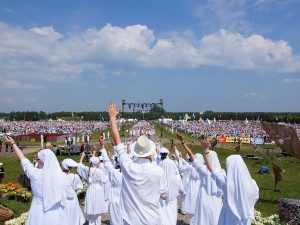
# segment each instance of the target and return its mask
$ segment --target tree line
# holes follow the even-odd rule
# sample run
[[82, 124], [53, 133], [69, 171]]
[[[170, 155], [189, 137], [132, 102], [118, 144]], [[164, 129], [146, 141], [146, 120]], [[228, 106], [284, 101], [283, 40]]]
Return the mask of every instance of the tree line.
[[[155, 120], [163, 118], [169, 118], [175, 120], [184, 119], [187, 115], [189, 120], [198, 120], [201, 118], [204, 120], [228, 120], [259, 120], [269, 122], [277, 122], [296, 123], [300, 123], [300, 113], [272, 112], [215, 112], [211, 111], [199, 112], [166, 112], [163, 108], [158, 107], [151, 109], [150, 108], [149, 112], [144, 113], [140, 111], [132, 112], [121, 112], [121, 117], [127, 119], [131, 118], [141, 120]], [[16, 112], [14, 111], [9, 113], [1, 113], [2, 119], [13, 121], [19, 121], [23, 120], [28, 121], [51, 120], [56, 120], [60, 119], [64, 120], [87, 121], [109, 121], [108, 113], [99, 111], [97, 112], [71, 112], [65, 111], [59, 112], [47, 113], [43, 111], [38, 112], [36, 111], [18, 111]]]

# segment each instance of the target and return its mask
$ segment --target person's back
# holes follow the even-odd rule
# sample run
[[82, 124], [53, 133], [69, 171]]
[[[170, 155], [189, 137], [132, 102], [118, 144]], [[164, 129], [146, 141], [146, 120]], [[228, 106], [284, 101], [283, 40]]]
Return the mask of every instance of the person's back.
[[167, 186], [162, 169], [156, 165], [152, 163], [146, 158], [139, 158], [135, 161], [132, 161], [129, 157], [123, 144], [117, 145], [117, 150], [119, 153], [119, 160], [122, 170], [123, 176], [121, 196], [123, 207], [123, 217], [126, 222], [130, 224], [160, 224], [160, 209], [159, 202], [160, 196], [165, 196], [167, 191]]
[[159, 201], [160, 198], [166, 199], [168, 187], [164, 176], [163, 170], [156, 165], [150, 162], [151, 155], [155, 152], [156, 146], [154, 142], [150, 140], [145, 136], [141, 136], [130, 146], [132, 154], [137, 157], [136, 161], [131, 160], [123, 143], [121, 142], [116, 120], [116, 116], [120, 113], [116, 111], [114, 102], [110, 102], [108, 109], [108, 111], [111, 123], [113, 138], [116, 145], [117, 145], [116, 150], [123, 175], [121, 199], [123, 210], [122, 216], [124, 224], [139, 225], [160, 225], [161, 221]]

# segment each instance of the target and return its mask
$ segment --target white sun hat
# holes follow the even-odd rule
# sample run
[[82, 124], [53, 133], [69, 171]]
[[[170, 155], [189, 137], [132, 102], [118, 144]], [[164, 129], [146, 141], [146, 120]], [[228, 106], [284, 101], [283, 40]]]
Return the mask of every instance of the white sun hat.
[[131, 152], [134, 156], [139, 157], [145, 157], [149, 156], [155, 152], [156, 148], [156, 147], [155, 143], [147, 138], [146, 136], [142, 135], [133, 143], [132, 144], [130, 147]]

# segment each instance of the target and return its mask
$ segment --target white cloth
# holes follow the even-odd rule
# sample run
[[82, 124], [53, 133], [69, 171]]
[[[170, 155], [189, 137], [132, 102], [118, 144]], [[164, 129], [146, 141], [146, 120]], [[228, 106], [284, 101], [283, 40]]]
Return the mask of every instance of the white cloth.
[[252, 179], [247, 167], [244, 162], [240, 155], [231, 155], [226, 159], [227, 177], [221, 172], [216, 169], [213, 170], [212, 177], [216, 179], [218, 187], [222, 188], [224, 195], [224, 202], [219, 221], [217, 225], [250, 225], [253, 218], [254, 220], [254, 206], [257, 201], [259, 197], [259, 189], [254, 179]]
[[[108, 180], [104, 185], [103, 187], [104, 191], [104, 196], [105, 200], [107, 203], [108, 204], [110, 190], [111, 188], [111, 184], [110, 180], [108, 179]], [[101, 163], [98, 168], [102, 169], [106, 176], [108, 176], [108, 178], [109, 178], [109, 173], [105, 167], [103, 163]], [[103, 161], [103, 156], [102, 159]]]
[[78, 165], [79, 164], [72, 159], [70, 158], [66, 158], [68, 159], [64, 159], [61, 163], [62, 167], [66, 170], [69, 170], [69, 167], [77, 167]]
[[[168, 197], [165, 201], [166, 202], [162, 202], [164, 200], [160, 200], [161, 204], [162, 218], [163, 225], [174, 225], [177, 223], [177, 196], [179, 193], [180, 182], [182, 183], [181, 179], [179, 180], [178, 178], [179, 172], [177, 167], [174, 161], [172, 160], [167, 156], [164, 160], [161, 160], [161, 161], [158, 165], [163, 169], [165, 178], [167, 180], [168, 190]], [[176, 208], [175, 213], [174, 212], [174, 208]]]
[[38, 154], [39, 159], [44, 163], [42, 171], [43, 181], [42, 187], [43, 191], [43, 205], [44, 211], [45, 211], [49, 210], [52, 206], [59, 202], [60, 202], [60, 204], [64, 205], [66, 200], [66, 189], [64, 188], [66, 184], [65, 174], [62, 171], [59, 163], [55, 155], [52, 151], [48, 149], [46, 149], [39, 151]]
[[[43, 210], [43, 179], [46, 179], [43, 175], [43, 169], [35, 168], [33, 164], [26, 158], [21, 161], [22, 166], [24, 171], [30, 180], [33, 197], [29, 212], [28, 218], [26, 224], [27, 225], [35, 225], [39, 224], [48, 225], [59, 225], [64, 224], [71, 225], [73, 224], [69, 223], [67, 215], [64, 210], [64, 206], [59, 201], [46, 211]], [[73, 191], [71, 187], [68, 183], [66, 179], [66, 174], [64, 178], [65, 182], [65, 186], [64, 189], [67, 190], [67, 197], [72, 197]]]
[[68, 183], [72, 186], [74, 193], [73, 197], [67, 198], [65, 210], [70, 222], [70, 224], [79, 225], [81, 225], [85, 223], [85, 219], [79, 204], [77, 196], [75, 192], [77, 190], [79, 190], [83, 188], [83, 184], [79, 176], [76, 174], [69, 173], [66, 177], [67, 177]]
[[109, 173], [109, 180], [111, 184], [111, 186], [109, 196], [109, 206], [110, 224], [113, 225], [122, 225], [123, 223], [122, 213], [121, 202], [121, 197], [122, 181], [123, 177], [121, 171], [120, 173], [120, 169], [115, 169], [110, 160], [105, 149], [100, 150], [102, 153], [104, 165], [106, 169]]
[[172, 225], [177, 224], [178, 206], [177, 202], [177, 198], [170, 200], [164, 200], [160, 199], [161, 214], [162, 224], [163, 225]]
[[78, 174], [84, 179], [88, 181], [88, 184], [86, 192], [85, 203], [85, 212], [89, 215], [95, 215], [104, 213], [108, 212], [108, 208], [105, 202], [103, 186], [108, 180], [108, 178], [103, 171], [103, 170], [93, 167], [90, 168], [80, 163], [77, 169]]
[[190, 165], [187, 165], [179, 167], [179, 171], [180, 171], [184, 174], [188, 174], [188, 179], [187, 177], [188, 182], [185, 184], [185, 188], [186, 192], [184, 200], [182, 203], [182, 211], [187, 213], [190, 214], [194, 214], [196, 206], [197, 198], [200, 186], [200, 177], [194, 166]]
[[160, 196], [166, 196], [168, 188], [164, 177], [164, 173], [162, 169], [145, 158], [139, 158], [135, 161], [132, 161], [127, 154], [124, 144], [119, 144], [116, 149], [123, 176], [121, 196], [122, 208], [123, 210], [122, 215], [127, 224], [138, 225], [157, 225], [161, 224], [161, 219], [159, 202]]
[[[210, 171], [207, 168], [202, 162], [200, 162], [196, 159], [193, 163], [196, 169], [200, 176], [201, 181], [200, 182], [200, 186], [197, 198], [194, 216], [194, 224], [204, 224], [217, 225], [218, 221], [221, 211], [223, 203], [222, 202], [222, 190], [218, 188], [214, 179], [212, 179]], [[215, 151], [210, 151], [209, 152], [213, 166], [219, 171], [222, 171], [219, 160]]]

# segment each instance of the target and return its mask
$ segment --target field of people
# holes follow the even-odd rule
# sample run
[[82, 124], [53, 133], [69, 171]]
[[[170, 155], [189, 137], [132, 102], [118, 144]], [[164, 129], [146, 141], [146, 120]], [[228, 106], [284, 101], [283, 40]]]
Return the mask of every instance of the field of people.
[[[279, 215], [280, 200], [284, 198], [295, 199], [299, 199], [300, 193], [298, 188], [300, 185], [300, 176], [298, 172], [300, 168], [300, 160], [287, 154], [281, 154], [282, 150], [274, 143], [269, 143], [257, 144], [255, 150], [252, 143], [241, 143], [238, 147], [238, 143], [232, 143], [217, 143], [212, 148], [218, 155], [222, 168], [226, 168], [225, 162], [227, 157], [233, 154], [238, 154], [242, 156], [253, 179], [256, 181], [259, 188], [259, 199], [255, 206], [255, 210], [261, 213], [261, 217], [269, 217], [275, 214]], [[122, 135], [122, 129], [125, 129], [124, 136], [120, 136], [124, 143], [129, 143], [135, 140], [138, 135], [145, 134], [149, 131], [151, 131], [148, 136], [162, 147], [170, 149], [170, 155], [174, 153], [174, 148], [170, 141], [176, 142], [179, 151], [185, 156], [186, 154], [183, 147], [177, 138], [175, 132], [177, 131], [183, 135], [188, 146], [195, 153], [203, 153], [203, 149], [200, 147], [199, 142], [200, 135], [192, 135], [190, 131], [185, 133], [186, 129], [159, 123], [148, 124], [146, 127], [140, 123], [135, 124], [128, 124], [125, 128], [120, 127], [120, 132]], [[18, 183], [18, 176], [22, 173], [22, 169], [17, 158], [13, 152], [5, 152], [4, 144], [0, 156], [5, 169], [5, 176], [4, 183]], [[30, 202], [20, 202], [16, 200], [8, 200], [8, 198], [1, 198], [0, 203], [13, 211], [16, 217], [29, 210]], [[89, 141], [91, 146], [95, 145], [97, 149], [101, 149], [98, 139], [99, 135], [106, 134], [106, 148], [109, 152], [114, 150], [109, 137], [110, 128], [101, 125], [101, 131], [93, 130], [92, 134]], [[34, 148], [31, 141], [20, 141], [19, 145], [24, 146], [23, 152], [30, 161], [33, 161], [35, 155], [40, 148], [40, 142], [34, 143]], [[80, 155], [57, 155], [59, 163], [64, 159], [71, 158], [77, 162], [79, 162]], [[273, 164], [281, 168], [281, 172], [282, 180], [276, 182], [276, 178], [273, 167]], [[181, 215], [179, 210], [178, 224], [184, 224], [189, 222], [184, 215]], [[53, 140], [52, 145], [60, 146], [64, 146], [65, 141], [55, 142]], [[262, 130], [259, 130], [257, 124], [255, 130], [258, 136], [266, 133]], [[260, 171], [262, 167], [267, 167], [268, 171], [261, 173]], [[232, 132], [228, 128], [226, 132]], [[83, 199], [79, 199], [82, 205]], [[75, 144], [79, 145], [81, 140]], [[248, 136], [244, 132], [243, 136]], [[88, 161], [83, 163], [88, 165]], [[129, 136], [133, 134], [134, 132], [135, 136]], [[232, 129], [236, 129], [234, 125]], [[285, 224], [282, 220], [281, 224]]]

